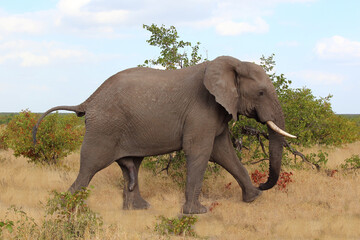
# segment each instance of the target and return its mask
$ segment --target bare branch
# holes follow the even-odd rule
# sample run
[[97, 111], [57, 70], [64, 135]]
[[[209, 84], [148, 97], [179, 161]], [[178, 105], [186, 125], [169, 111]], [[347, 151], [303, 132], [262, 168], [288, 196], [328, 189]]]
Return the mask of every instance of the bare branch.
[[169, 160], [167, 166], [159, 171], [157, 174], [161, 173], [161, 172], [166, 170], [167, 175], [170, 173], [168, 172], [172, 161], [173, 161], [173, 157], [171, 152], [169, 155]]
[[266, 158], [256, 161], [252, 162], [250, 161], [245, 164], [248, 164], [255, 165], [256, 164], [264, 161], [268, 161], [269, 159], [270, 158]]
[[[252, 127], [248, 126], [242, 126], [240, 130], [241, 134], [244, 135], [252, 136], [256, 136], [259, 143], [263, 152], [266, 157], [266, 158], [253, 162], [249, 161], [244, 164], [256, 164], [262, 162], [266, 160], [269, 160], [269, 155], [266, 151], [264, 144], [261, 138], [261, 136], [265, 138], [265, 139], [269, 139], [269, 138], [268, 134]], [[305, 155], [298, 151], [293, 148], [290, 144], [290, 143], [285, 140], [284, 143], [284, 147], [288, 148], [290, 152], [294, 155], [294, 156], [296, 160], [296, 156], [299, 156], [302, 160], [304, 162], [310, 165], [311, 165], [312, 168], [317, 168], [315, 169], [320, 170], [320, 168], [319, 164], [313, 163], [308, 160]], [[230, 130], [231, 139], [234, 146], [240, 153], [243, 148], [244, 148], [248, 150], [250, 150], [244, 146], [243, 145], [243, 141], [242, 137], [238, 139], [234, 137]]]
[[314, 165], [319, 172], [320, 168], [319, 164], [313, 163], [306, 159], [305, 155], [291, 147], [291, 146], [285, 139], [284, 143], [285, 148], [286, 146], [294, 155], [296, 159], [296, 156], [300, 156], [303, 161], [304, 162], [305, 162], [312, 166], [313, 169], [314, 167]]

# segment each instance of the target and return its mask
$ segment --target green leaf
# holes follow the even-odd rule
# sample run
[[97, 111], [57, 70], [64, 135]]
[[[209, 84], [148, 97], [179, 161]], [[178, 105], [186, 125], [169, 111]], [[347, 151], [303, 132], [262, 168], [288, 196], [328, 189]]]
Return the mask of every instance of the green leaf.
[[190, 58], [187, 53], [187, 48], [192, 46], [191, 42], [180, 40], [176, 29], [173, 25], [167, 28], [163, 25], [160, 27], [154, 24], [150, 26], [144, 24], [142, 27], [152, 33], [151, 34], [150, 39], [146, 40], [151, 46], [158, 46], [161, 50], [160, 55], [157, 59], [153, 59], [145, 60], [144, 63], [145, 66], [151, 67], [151, 65], [159, 65], [167, 69], [173, 69], [182, 68], [198, 64], [202, 61], [202, 56], [198, 53], [200, 42], [197, 42], [196, 46], [192, 47], [191, 50]]

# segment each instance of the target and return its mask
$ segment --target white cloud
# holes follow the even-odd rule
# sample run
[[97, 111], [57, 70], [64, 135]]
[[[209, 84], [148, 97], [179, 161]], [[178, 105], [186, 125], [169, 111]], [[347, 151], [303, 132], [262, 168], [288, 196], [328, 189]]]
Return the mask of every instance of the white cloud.
[[269, 26], [263, 19], [259, 18], [256, 18], [253, 23], [243, 22], [226, 21], [218, 23], [217, 23], [215, 27], [217, 32], [221, 35], [232, 36], [238, 35], [246, 33], [265, 33], [269, 31]]
[[21, 66], [28, 67], [45, 65], [49, 63], [49, 59], [48, 56], [41, 55], [37, 55], [33, 53], [29, 52], [22, 52], [18, 54], [18, 58], [19, 56], [21, 60]]
[[319, 41], [318, 42], [315, 47], [315, 51], [317, 55], [318, 56], [323, 59], [332, 60], [350, 60], [356, 58], [356, 59], [360, 59], [360, 42], [347, 39], [341, 36], [334, 36], [330, 38], [326, 38]]
[[[88, 28], [105, 29], [105, 32], [113, 32], [113, 29], [111, 25], [117, 25], [123, 23], [129, 18], [130, 12], [126, 10], [120, 9], [110, 9], [105, 11], [101, 10], [102, 11], [96, 10], [90, 11], [89, 8], [91, 9], [91, 0], [60, 0], [60, 2], [56, 5], [60, 13], [58, 18], [54, 21], [56, 26], [66, 25], [72, 23], [71, 27], [76, 27], [78, 23], [79, 26]], [[102, 25], [102, 27], [97, 27], [93, 25]], [[105, 26], [109, 24], [111, 26]]]
[[269, 31], [269, 25], [263, 18], [272, 14], [277, 5], [285, 3], [297, 3], [301, 4], [314, 1], [312, 0], [266, 0], [268, 1], [256, 0], [251, 1], [245, 0], [199, 0], [195, 1], [189, 0], [178, 1], [158, 0], [139, 0], [127, 1], [109, 0], [105, 1], [99, 0], [59, 0], [55, 9], [51, 9], [37, 12], [29, 12], [0, 18], [0, 35], [3, 31], [15, 33], [17, 32], [40, 33], [44, 33], [78, 34], [96, 37], [122, 37], [124, 34], [124, 28], [134, 27], [138, 27], [145, 23], [155, 23], [159, 24], [164, 23], [168, 25], [196, 27], [199, 28], [211, 28], [221, 35], [233, 36], [237, 35], [250, 33], [255, 34], [261, 34]]
[[10, 62], [18, 64], [23, 67], [27, 67], [40, 66], [47, 65], [59, 61], [69, 60], [74, 61], [80, 61], [87, 60], [93, 55], [85, 50], [80, 50], [72, 48], [65, 47], [60, 44], [56, 42], [40, 42], [21, 40], [16, 40], [14, 41], [8, 41], [0, 44], [0, 64], [4, 64]]
[[105, 23], [103, 24], [110, 23], [116, 23], [125, 21], [129, 15], [129, 11], [123, 10], [114, 10], [110, 11], [106, 11], [95, 13], [94, 16], [95, 21], [99, 23]]
[[295, 3], [300, 3], [311, 2], [314, 0], [270, 0], [264, 1], [256, 0], [252, 1], [244, 0], [226, 0], [222, 1], [212, 0], [200, 0], [196, 1], [186, 0], [180, 2], [176, 1], [161, 0], [153, 1], [136, 0], [129, 2], [111, 0], [104, 3], [98, 0], [61, 0], [57, 6], [61, 16], [56, 19], [56, 25], [73, 29], [73, 32], [88, 32], [100, 31], [111, 34], [105, 36], [120, 36], [117, 32], [118, 26], [128, 27], [135, 26], [140, 26], [144, 23], [164, 23], [177, 26], [183, 25], [200, 28], [212, 28], [220, 35], [233, 36], [250, 33], [257, 34], [265, 33], [269, 31], [269, 24], [264, 20], [264, 16], [273, 15], [273, 9], [279, 4], [288, 2]]
[[337, 85], [342, 83], [345, 79], [342, 75], [331, 73], [319, 71], [309, 70], [299, 72], [290, 74], [293, 77], [300, 78], [307, 82], [311, 84], [322, 85], [320, 84], [327, 85]]
[[30, 18], [26, 18], [21, 16], [8, 16], [6, 17], [0, 17], [0, 31], [4, 32], [23, 33], [38, 33], [43, 29], [43, 25], [38, 21], [34, 20]]
[[73, 15], [77, 15], [81, 14], [81, 9], [85, 6], [91, 2], [91, 0], [60, 0], [57, 5], [58, 9], [64, 13], [66, 14]]
[[0, 64], [2, 64], [8, 61], [19, 61], [20, 66], [27, 67], [39, 66], [48, 64], [49, 60], [50, 59], [46, 56], [42, 55], [37, 55], [33, 53], [25, 51], [26, 52], [17, 52], [4, 55], [3, 54], [0, 58]]
[[84, 51], [69, 49], [61, 49], [57, 48], [57, 49], [50, 50], [50, 54], [49, 55], [53, 58], [65, 59], [70, 58], [80, 58], [84, 56], [85, 54], [85, 52]]

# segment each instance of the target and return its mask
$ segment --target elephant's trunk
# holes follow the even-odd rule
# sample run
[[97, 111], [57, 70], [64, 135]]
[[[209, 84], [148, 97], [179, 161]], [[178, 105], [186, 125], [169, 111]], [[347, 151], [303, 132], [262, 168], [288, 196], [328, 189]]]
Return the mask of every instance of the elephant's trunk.
[[[259, 188], [262, 190], [266, 190], [272, 188], [277, 182], [280, 174], [281, 166], [282, 155], [284, 143], [284, 136], [279, 134], [279, 133], [272, 129], [272, 127], [268, 125], [269, 139], [269, 155], [270, 159], [269, 166], [269, 176], [267, 182], [260, 185]], [[280, 129], [284, 129], [284, 119], [282, 116], [280, 120], [278, 119], [275, 123]]]

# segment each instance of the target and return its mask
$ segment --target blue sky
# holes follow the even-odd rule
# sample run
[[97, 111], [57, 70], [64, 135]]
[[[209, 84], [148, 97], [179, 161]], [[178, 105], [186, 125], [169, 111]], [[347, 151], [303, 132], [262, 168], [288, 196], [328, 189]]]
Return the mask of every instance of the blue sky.
[[28, 109], [34, 112], [43, 112], [51, 107], [59, 105], [75, 105], [84, 101], [106, 79], [117, 72], [142, 63], [146, 59], [158, 57], [158, 49], [145, 43], [150, 34], [142, 28], [142, 24], [175, 25], [182, 40], [201, 43], [200, 53], [210, 59], [223, 55], [230, 55], [241, 60], [258, 62], [262, 55], [268, 56], [275, 52], [276, 72], [282, 73], [293, 82], [292, 87], [309, 87], [316, 96], [324, 97], [330, 94], [334, 95], [331, 101], [333, 109], [336, 113], [360, 113], [360, 83], [359, 79], [360, 61], [360, 1], [304, 0], [221, 0], [185, 0], [181, 1], [159, 0], [133, 0], [129, 1], [107, 0], [0, 0], [0, 112], [15, 112]]

